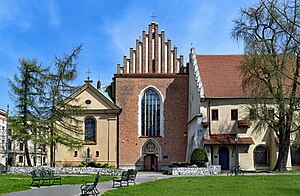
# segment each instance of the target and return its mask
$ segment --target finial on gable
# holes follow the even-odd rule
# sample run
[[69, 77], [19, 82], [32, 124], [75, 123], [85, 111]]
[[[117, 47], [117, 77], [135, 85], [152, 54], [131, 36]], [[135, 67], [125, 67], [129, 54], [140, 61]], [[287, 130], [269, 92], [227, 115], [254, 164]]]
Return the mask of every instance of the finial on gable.
[[83, 81], [86, 83], [91, 83], [94, 81], [90, 80], [90, 75], [92, 72], [92, 70], [91, 72], [89, 68], [87, 72], [84, 73], [87, 73], [88, 77], [87, 75], [87, 80]]
[[158, 18], [156, 17], [158, 16], [154, 15], [154, 11], [151, 16], [148, 17], [152, 18], [152, 23], [155, 23], [155, 18]]

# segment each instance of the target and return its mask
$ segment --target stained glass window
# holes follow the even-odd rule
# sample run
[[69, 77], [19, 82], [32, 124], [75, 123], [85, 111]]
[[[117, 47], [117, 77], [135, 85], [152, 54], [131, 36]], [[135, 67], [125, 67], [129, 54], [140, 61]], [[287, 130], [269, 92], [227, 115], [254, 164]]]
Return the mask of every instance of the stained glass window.
[[96, 133], [96, 123], [94, 119], [92, 118], [86, 118], [85, 121], [85, 141], [88, 142], [92, 141], [96, 142], [96, 137], [95, 139]]
[[142, 136], [160, 136], [160, 111], [161, 101], [159, 96], [156, 91], [152, 89], [147, 89], [149, 90], [146, 90], [142, 99], [141, 106], [141, 127], [141, 132]]

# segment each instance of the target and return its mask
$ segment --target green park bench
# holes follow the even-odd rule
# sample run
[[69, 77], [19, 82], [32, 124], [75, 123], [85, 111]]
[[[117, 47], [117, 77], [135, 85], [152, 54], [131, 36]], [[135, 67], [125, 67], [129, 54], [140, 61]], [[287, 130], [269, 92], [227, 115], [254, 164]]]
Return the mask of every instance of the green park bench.
[[136, 184], [135, 179], [136, 181], [137, 170], [131, 169], [127, 171], [128, 173], [128, 178], [127, 183], [129, 186], [129, 183], [133, 183]]
[[[48, 181], [49, 186], [50, 185], [55, 183], [55, 181], [59, 181], [60, 186], [61, 184], [61, 177], [59, 176], [55, 176], [53, 171], [51, 170], [45, 170], [43, 169], [39, 171], [39, 175], [37, 175], [36, 170], [32, 170], [31, 173], [32, 181], [30, 185], [31, 186], [35, 183], [37, 183], [39, 187], [44, 184], [44, 182]], [[52, 180], [52, 184], [51, 182]]]
[[118, 176], [113, 179], [113, 187], [114, 189], [115, 185], [119, 185], [119, 187], [122, 187], [124, 184], [128, 186], [131, 182], [132, 183], [136, 184], [135, 179], [136, 181], [137, 170], [130, 169], [127, 171], [123, 171], [121, 175], [122, 176]]
[[97, 190], [97, 185], [99, 181], [100, 176], [99, 172], [98, 172], [95, 178], [95, 181], [92, 183], [88, 183], [82, 184], [80, 188], [81, 190], [81, 195], [87, 195], [91, 194], [94, 195], [98, 195], [99, 193], [98, 188]]

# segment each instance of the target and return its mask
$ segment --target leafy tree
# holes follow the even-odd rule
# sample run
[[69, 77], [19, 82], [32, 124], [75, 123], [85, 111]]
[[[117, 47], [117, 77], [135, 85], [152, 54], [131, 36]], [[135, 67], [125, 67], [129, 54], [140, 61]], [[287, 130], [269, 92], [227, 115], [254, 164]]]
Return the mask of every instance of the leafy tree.
[[43, 76], [43, 72], [48, 70], [37, 64], [39, 63], [34, 59], [21, 59], [18, 69], [20, 71], [19, 76], [17, 75], [14, 76], [14, 80], [9, 80], [9, 84], [11, 88], [11, 92], [10, 93], [16, 105], [15, 108], [18, 115], [12, 118], [9, 118], [10, 126], [13, 129], [12, 136], [19, 141], [22, 141], [24, 145], [25, 155], [28, 166], [32, 166], [31, 160], [29, 154], [28, 141], [31, 140], [35, 142], [37, 138], [37, 128], [39, 120], [39, 99], [43, 93], [43, 84], [42, 80]]
[[[234, 22], [234, 28], [232, 32], [233, 38], [244, 43], [244, 48], [245, 58], [239, 68], [243, 77], [242, 86], [245, 92], [252, 96], [250, 107], [257, 110], [257, 122], [254, 131], [262, 131], [267, 126], [269, 130], [275, 133], [279, 140], [279, 152], [276, 165], [274, 170], [285, 171], [289, 149], [291, 133], [298, 133], [300, 129], [299, 122], [299, 82], [300, 60], [300, 52], [299, 48], [300, 40], [300, 25], [300, 2], [297, 0], [284, 1], [274, 0], [260, 0], [258, 3], [250, 7], [241, 9], [240, 14]], [[273, 116], [268, 112], [271, 108], [275, 108], [274, 112], [275, 120], [273, 120]]]
[[44, 109], [46, 116], [45, 124], [47, 124], [48, 131], [48, 144], [50, 147], [50, 166], [55, 166], [55, 149], [57, 144], [62, 144], [66, 146], [70, 147], [70, 149], [77, 148], [81, 147], [82, 143], [81, 135], [83, 134], [83, 131], [79, 125], [80, 121], [75, 118], [76, 114], [81, 111], [81, 106], [77, 104], [75, 100], [70, 97], [70, 94], [74, 93], [79, 87], [71, 84], [77, 77], [76, 63], [73, 62], [76, 60], [79, 54], [81, 49], [81, 45], [74, 49], [70, 54], [66, 54], [61, 58], [55, 57], [55, 69], [50, 71], [48, 75], [47, 81], [48, 87], [47, 91], [48, 91], [47, 97], [45, 100], [45, 105]]
[[202, 148], [195, 148], [192, 153], [191, 156], [191, 164], [195, 164], [199, 167], [203, 167], [204, 166], [207, 161], [208, 163], [208, 157], [206, 151]]

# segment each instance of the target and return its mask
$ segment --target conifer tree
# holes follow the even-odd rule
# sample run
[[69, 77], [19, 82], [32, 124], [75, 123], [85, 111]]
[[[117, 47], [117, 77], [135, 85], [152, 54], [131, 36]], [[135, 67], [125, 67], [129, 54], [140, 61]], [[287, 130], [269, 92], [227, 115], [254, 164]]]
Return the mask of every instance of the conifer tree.
[[20, 64], [18, 68], [19, 72], [19, 77], [16, 73], [13, 80], [8, 81], [11, 88], [10, 94], [16, 105], [15, 107], [17, 115], [12, 118], [9, 118], [10, 126], [13, 130], [12, 135], [15, 139], [23, 143], [27, 165], [28, 166], [32, 166], [29, 151], [28, 141], [33, 140], [31, 141], [35, 142], [37, 134], [37, 127], [39, 123], [40, 110], [39, 109], [39, 100], [43, 95], [43, 73], [48, 70], [44, 68], [38, 64], [37, 60], [33, 59], [20, 59]]
[[48, 92], [45, 104], [46, 114], [47, 117], [45, 121], [49, 130], [48, 135], [48, 143], [50, 150], [50, 166], [55, 167], [55, 151], [57, 144], [62, 144], [69, 147], [71, 149], [76, 148], [80, 148], [82, 145], [82, 137], [83, 131], [80, 125], [80, 121], [76, 119], [76, 114], [80, 112], [81, 108], [80, 104], [77, 104], [75, 100], [70, 97], [71, 94], [75, 92], [78, 88], [78, 86], [74, 86], [73, 83], [77, 76], [76, 64], [75, 62], [80, 52], [82, 46], [80, 45], [71, 52], [71, 54], [65, 54], [62, 58], [55, 57], [55, 68], [48, 73], [47, 83], [48, 87], [47, 92]]

